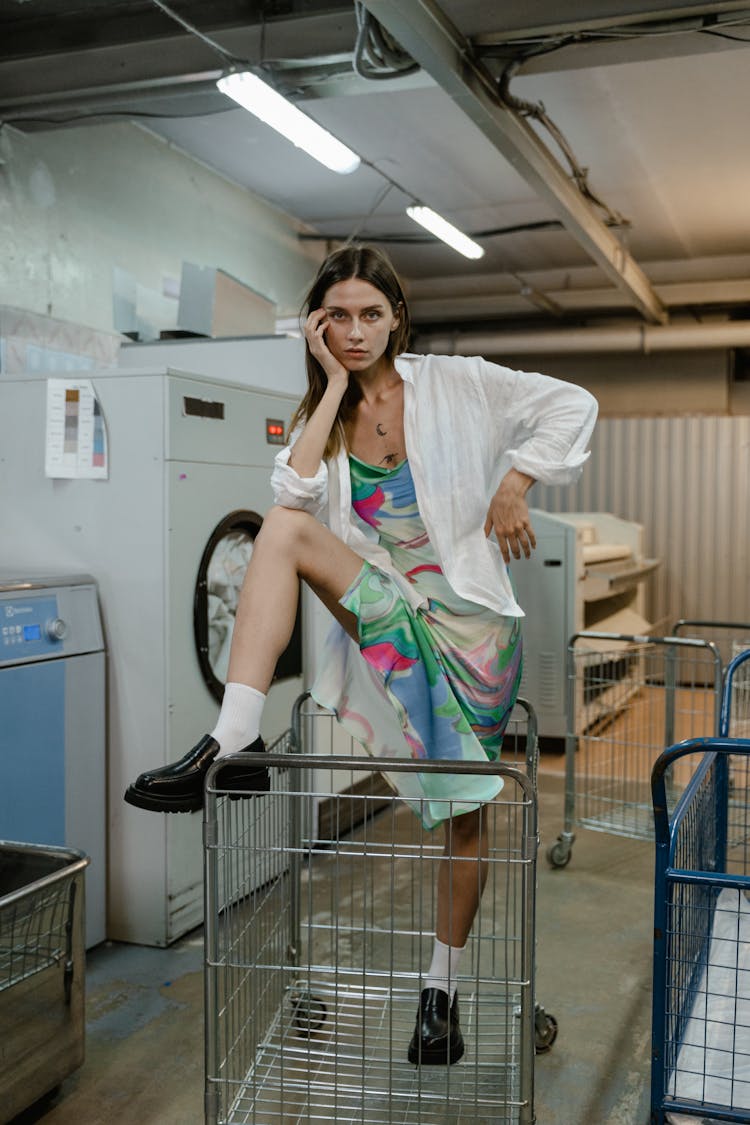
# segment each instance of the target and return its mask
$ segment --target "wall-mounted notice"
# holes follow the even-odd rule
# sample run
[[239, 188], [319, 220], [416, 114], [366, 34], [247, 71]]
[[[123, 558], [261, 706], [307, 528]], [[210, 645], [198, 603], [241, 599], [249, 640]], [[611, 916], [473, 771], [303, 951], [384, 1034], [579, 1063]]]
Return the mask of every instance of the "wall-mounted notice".
[[83, 380], [49, 379], [47, 383], [46, 439], [45, 452], [45, 475], [54, 478], [79, 478], [106, 479], [108, 475], [108, 462], [106, 428], [103, 415], [91, 381]]

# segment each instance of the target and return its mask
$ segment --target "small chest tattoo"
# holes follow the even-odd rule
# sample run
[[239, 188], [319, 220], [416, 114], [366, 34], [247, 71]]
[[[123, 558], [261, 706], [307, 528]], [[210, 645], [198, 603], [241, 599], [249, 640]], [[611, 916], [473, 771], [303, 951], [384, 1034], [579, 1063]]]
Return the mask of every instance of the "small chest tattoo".
[[[385, 454], [379, 461], [379, 465], [391, 466], [398, 463], [399, 457], [397, 452], [391, 451]], [[380, 438], [385, 438], [389, 432], [381, 422], [377, 422], [375, 428], [376, 433]], [[392, 442], [388, 444], [394, 444]]]

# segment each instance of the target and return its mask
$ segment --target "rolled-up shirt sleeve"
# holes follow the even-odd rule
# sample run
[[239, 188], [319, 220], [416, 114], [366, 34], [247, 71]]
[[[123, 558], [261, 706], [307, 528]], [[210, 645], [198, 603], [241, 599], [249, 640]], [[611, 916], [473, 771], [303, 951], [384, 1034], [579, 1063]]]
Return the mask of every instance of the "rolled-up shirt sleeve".
[[322, 460], [314, 477], [302, 478], [289, 464], [293, 443], [279, 451], [274, 460], [274, 465], [271, 476], [271, 485], [275, 503], [283, 507], [303, 509], [317, 516], [326, 507], [328, 490], [328, 470], [326, 462]]
[[573, 483], [579, 478], [584, 464], [590, 455], [588, 447], [598, 413], [598, 405], [594, 396], [579, 386], [536, 373], [509, 370], [487, 363], [489, 405], [496, 420], [500, 421], [498, 428], [499, 445], [497, 453], [506, 457], [512, 467], [545, 484], [557, 485]]

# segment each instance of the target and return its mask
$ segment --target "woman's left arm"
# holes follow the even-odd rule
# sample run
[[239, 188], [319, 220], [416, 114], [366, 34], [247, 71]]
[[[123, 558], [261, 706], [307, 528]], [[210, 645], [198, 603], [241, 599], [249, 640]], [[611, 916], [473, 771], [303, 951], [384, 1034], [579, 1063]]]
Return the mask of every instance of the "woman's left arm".
[[558, 485], [574, 483], [579, 478], [583, 466], [589, 456], [588, 446], [597, 416], [597, 403], [594, 397], [580, 386], [535, 373], [512, 372], [510, 397], [493, 402], [494, 409], [491, 416], [504, 418], [506, 425], [500, 427], [502, 444], [497, 453], [506, 453], [513, 468], [545, 484]]
[[597, 414], [597, 402], [584, 388], [539, 374], [516, 371], [479, 359], [470, 362], [483, 392], [488, 416], [496, 421], [494, 451], [495, 463], [504, 464], [506, 470], [490, 503], [484, 528], [487, 537], [494, 531], [505, 562], [529, 555], [536, 544], [525, 495], [536, 480], [547, 484], [570, 484], [578, 478], [589, 455], [587, 448]]
[[507, 565], [512, 557], [520, 559], [522, 551], [527, 559], [536, 545], [535, 537], [525, 496], [529, 489], [535, 482], [534, 478], [511, 467], [504, 477], [491, 500], [484, 527], [484, 532], [487, 537], [494, 531], [502, 554]]

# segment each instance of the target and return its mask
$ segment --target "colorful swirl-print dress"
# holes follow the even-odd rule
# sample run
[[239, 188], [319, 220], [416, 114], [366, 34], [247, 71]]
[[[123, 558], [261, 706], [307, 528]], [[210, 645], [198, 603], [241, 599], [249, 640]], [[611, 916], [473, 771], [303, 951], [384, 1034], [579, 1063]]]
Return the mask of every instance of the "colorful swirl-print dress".
[[[389, 575], [366, 561], [340, 602], [357, 617], [361, 653], [396, 712], [401, 731], [414, 759], [428, 758], [444, 761], [495, 761], [500, 754], [503, 735], [516, 698], [521, 671], [520, 621], [461, 598], [448, 583], [421, 519], [408, 459], [394, 469], [380, 469], [350, 456], [352, 504], [359, 517], [378, 531], [380, 544], [388, 550], [394, 566], [428, 602], [415, 612]], [[429, 827], [493, 798], [503, 785], [496, 775], [458, 775], [440, 772], [425, 774], [390, 774], [390, 780]], [[369, 738], [361, 739], [372, 754], [389, 753], [375, 729]], [[337, 717], [346, 725], [346, 713]]]

